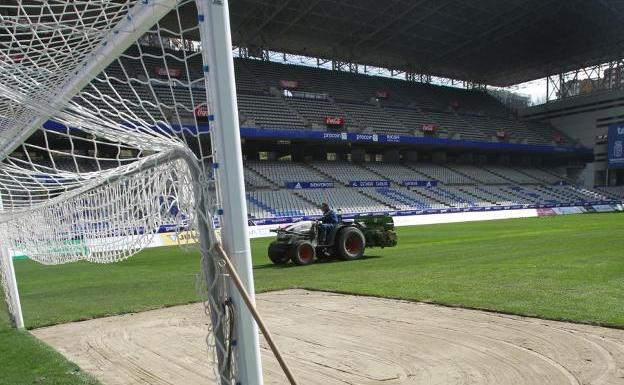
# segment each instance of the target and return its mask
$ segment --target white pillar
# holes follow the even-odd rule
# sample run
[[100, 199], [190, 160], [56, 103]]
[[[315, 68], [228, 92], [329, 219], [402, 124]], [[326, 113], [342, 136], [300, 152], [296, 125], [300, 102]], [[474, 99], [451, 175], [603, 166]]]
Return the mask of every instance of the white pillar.
[[[199, 25], [202, 43], [204, 70], [209, 107], [211, 136], [214, 160], [219, 165], [216, 170], [218, 194], [221, 198], [222, 212], [220, 219], [222, 240], [225, 252], [230, 256], [248, 294], [254, 299], [255, 295], [253, 279], [251, 253], [247, 228], [247, 216], [240, 135], [234, 75], [228, 1], [224, 0], [197, 0]], [[263, 385], [260, 357], [258, 328], [240, 296], [232, 286], [230, 292], [235, 309], [235, 323], [236, 355], [238, 374], [236, 382], [242, 385]]]
[[3, 273], [5, 276], [6, 288], [8, 291], [8, 299], [11, 303], [9, 305], [10, 316], [14, 326], [18, 329], [24, 329], [24, 324], [20, 299], [18, 290], [16, 277], [14, 268], [13, 259], [9, 252], [7, 247], [3, 244], [0, 247], [0, 258], [4, 259], [5, 263], [6, 269]]

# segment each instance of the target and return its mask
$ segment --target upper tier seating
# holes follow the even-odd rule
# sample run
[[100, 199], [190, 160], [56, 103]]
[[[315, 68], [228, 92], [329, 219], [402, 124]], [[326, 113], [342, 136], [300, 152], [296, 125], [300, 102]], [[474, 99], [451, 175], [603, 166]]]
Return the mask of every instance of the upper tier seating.
[[[419, 110], [415, 108], [402, 107], [398, 106], [384, 106], [384, 109], [397, 120], [410, 132], [420, 133], [423, 125], [428, 124], [433, 124], [438, 123], [431, 118], [427, 116]], [[438, 134], [446, 135], [447, 133], [446, 129], [440, 126], [437, 130]]]
[[460, 135], [461, 139], [472, 140], [485, 140], [485, 135], [480, 131], [475, 129], [468, 123], [456, 115], [448, 113], [430, 111], [426, 111], [425, 114], [447, 131], [451, 133]]
[[339, 108], [347, 113], [351, 119], [347, 120], [347, 127], [356, 127], [366, 132], [385, 133], [408, 133], [409, 130], [391, 115], [379, 107], [375, 105], [364, 103], [351, 103], [343, 102], [338, 104]]
[[[468, 90], [366, 75], [248, 59], [234, 59], [241, 124], [263, 128], [301, 129], [308, 128], [324, 128], [324, 116], [336, 116], [344, 118], [348, 129], [357, 132], [421, 135], [422, 124], [434, 123], [438, 125], [436, 136], [489, 141], [496, 137], [496, 131], [503, 130], [508, 132], [508, 141], [533, 144], [554, 144], [555, 137], [560, 137], [564, 144], [573, 144], [573, 140], [558, 132], [551, 126], [545, 123], [526, 122], [508, 118], [508, 112], [495, 98], [480, 90]], [[168, 119], [181, 124], [193, 121], [193, 104], [206, 99], [200, 54], [196, 52], [173, 51], [147, 47], [132, 47], [122, 57], [107, 68], [108, 81], [102, 75], [82, 101], [97, 107], [105, 107], [111, 103], [125, 115], [108, 117], [115, 120], [131, 120], [143, 119], [150, 123], [156, 120]], [[280, 96], [280, 80], [294, 81], [298, 83], [297, 91], [317, 94], [325, 100]], [[164, 67], [180, 69], [180, 76], [174, 79], [160, 78], [155, 73], [155, 67]], [[376, 100], [376, 91], [385, 91], [389, 95], [387, 100]], [[128, 78], [134, 78], [131, 87]]]
[[[346, 118], [346, 114], [342, 111], [334, 104], [328, 100], [318, 99], [308, 99], [292, 97], [285, 98], [285, 99], [291, 107], [299, 113], [307, 122], [310, 126], [315, 127], [325, 128], [325, 118], [329, 116], [340, 118]], [[346, 125], [352, 124], [347, 120]]]
[[305, 127], [306, 123], [290, 110], [286, 106], [284, 101], [279, 98], [271, 96], [251, 95], [238, 93], [238, 102], [239, 112], [244, 118], [253, 120], [257, 126], [264, 128], [300, 129]]

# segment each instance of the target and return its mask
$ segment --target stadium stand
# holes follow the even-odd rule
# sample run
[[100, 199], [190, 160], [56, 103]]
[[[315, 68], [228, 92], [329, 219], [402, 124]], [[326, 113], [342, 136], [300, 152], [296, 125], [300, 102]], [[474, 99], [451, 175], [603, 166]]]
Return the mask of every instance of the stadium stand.
[[[325, 129], [324, 118], [328, 116], [345, 118], [347, 130], [358, 132], [422, 135], [422, 124], [433, 124], [437, 126], [434, 136], [477, 141], [503, 140], [520, 143], [553, 145], [555, 136], [561, 138], [561, 143], [573, 144], [572, 140], [545, 123], [522, 121], [511, 117], [505, 107], [489, 94], [479, 90], [469, 90], [404, 81], [388, 78], [257, 60], [237, 58], [235, 62], [236, 81], [241, 124], [248, 127], [291, 129]], [[114, 90], [103, 83], [97, 94], [121, 97], [138, 108], [133, 109], [139, 117], [147, 118], [149, 110], [155, 107], [154, 99], [161, 100], [172, 113], [189, 94], [182, 90], [178, 91], [152, 76], [149, 83], [128, 85], [128, 77], [147, 78], [146, 72], [158, 67], [186, 68], [175, 81], [190, 82], [198, 97], [202, 92], [200, 55], [190, 57], [183, 51], [165, 50], [166, 55], [162, 56], [162, 48], [140, 47], [142, 53], [151, 53], [154, 57], [144, 56], [145, 65], [138, 60], [139, 53], [136, 47], [126, 52], [120, 60], [124, 63], [125, 70], [115, 61], [108, 70]], [[181, 124], [193, 120], [192, 111], [181, 111]], [[285, 92], [281, 81], [295, 82], [296, 86]], [[91, 102], [96, 106], [105, 104], [105, 98], [93, 98]], [[505, 131], [507, 136], [503, 139], [496, 136], [497, 131]], [[381, 90], [388, 97], [380, 99], [375, 95]], [[181, 65], [186, 60], [189, 66]]]
[[286, 187], [286, 183], [291, 182], [311, 181], [318, 182], [331, 180], [328, 177], [303, 164], [285, 161], [259, 161], [255, 162], [247, 162], [246, 166], [268, 180], [280, 187]]
[[248, 212], [253, 218], [259, 218], [312, 215], [317, 215], [322, 212], [316, 207], [292, 192], [285, 190], [266, 190], [264, 191], [253, 191], [247, 193]]
[[624, 199], [624, 186], [611, 186], [609, 187], [598, 187], [597, 190], [611, 198], [616, 199]]
[[313, 162], [309, 165], [319, 172], [329, 177], [334, 179], [347, 186], [353, 181], [371, 181], [386, 180], [383, 177], [357, 165], [352, 164], [346, 167], [344, 162]]
[[306, 125], [305, 121], [287, 107], [286, 103], [279, 97], [256, 94], [245, 94], [239, 93], [237, 99], [238, 99], [239, 113], [244, 123], [254, 125], [258, 127], [267, 128], [298, 129], [303, 129]]
[[[436, 180], [448, 184], [466, 184], [475, 183], [475, 181], [467, 175], [456, 171], [449, 167], [433, 164], [408, 164], [406, 165], [415, 171], [433, 180]], [[472, 168], [468, 169], [472, 171]]]
[[387, 211], [392, 208], [366, 195], [362, 194], [360, 190], [348, 188], [334, 188], [336, 189], [308, 190], [299, 190], [295, 193], [317, 207], [324, 202], [328, 202], [334, 207], [345, 213], [355, 213], [375, 211]]
[[[234, 60], [238, 103], [241, 125], [246, 127], [308, 130], [326, 130], [325, 117], [343, 118], [345, 122], [344, 130], [360, 133], [379, 133], [424, 136], [489, 142], [494, 141], [544, 145], [573, 144], [572, 140], [545, 123], [518, 120], [495, 98], [483, 91], [461, 89], [373, 76], [257, 60], [238, 58]], [[341, 161], [246, 161], [244, 170], [250, 216], [257, 218], [319, 214], [318, 205], [325, 200], [344, 212], [355, 213], [376, 211], [437, 209], [584, 202], [624, 197], [623, 189], [595, 190], [578, 188], [557, 169], [514, 166], [447, 164], [420, 162], [391, 163], [385, 162], [354, 163]], [[95, 88], [91, 102], [96, 106], [106, 104], [109, 97], [114, 100], [123, 98], [125, 102], [135, 106], [136, 116], [148, 117], [157, 100], [173, 113], [184, 98], [199, 96], [205, 92], [200, 81], [200, 58], [198, 54], [189, 59], [183, 51], [167, 51], [164, 57], [160, 48], [142, 47], [141, 51], [154, 54], [153, 58], [148, 57], [144, 67], [136, 58], [140, 56], [136, 48], [132, 48], [120, 59], [125, 69], [116, 62], [110, 65], [107, 73], [112, 79]], [[141, 75], [160, 66], [187, 68], [176, 81], [192, 83], [192, 95], [155, 79], [129, 87], [128, 76], [141, 79]], [[313, 189], [292, 189], [288, 182], [333, 182], [333, 188]], [[348, 187], [351, 181], [390, 181], [387, 187]], [[431, 187], [412, 187], [404, 185], [404, 181], [436, 181]], [[178, 111], [182, 123], [194, 121], [193, 111]], [[86, 163], [79, 166], [83, 170], [109, 166]], [[75, 164], [64, 165], [61, 159], [58, 169], [75, 169]], [[435, 125], [435, 132], [423, 132], [423, 125]]]
[[[427, 163], [397, 163], [367, 162], [359, 164], [341, 161], [317, 161], [305, 163], [286, 161], [251, 161], [245, 163], [247, 184], [252, 189], [247, 196], [250, 215], [255, 218], [268, 218], [286, 216], [318, 215], [320, 203], [327, 202], [344, 213], [357, 213], [402, 210], [421, 210], [459, 208], [480, 208], [517, 205], [545, 205], [576, 204], [610, 200], [624, 196], [624, 190], [586, 189], [567, 184], [552, 185], [564, 179], [556, 175], [556, 170], [524, 167], [515, 168], [502, 166], [442, 165]], [[334, 188], [312, 189], [284, 189], [288, 181], [325, 181], [334, 183]], [[384, 181], [390, 181], [389, 187], [347, 187], [351, 181]], [[438, 181], [438, 185], [415, 187], [402, 186], [403, 181], [413, 181], [426, 180]]]

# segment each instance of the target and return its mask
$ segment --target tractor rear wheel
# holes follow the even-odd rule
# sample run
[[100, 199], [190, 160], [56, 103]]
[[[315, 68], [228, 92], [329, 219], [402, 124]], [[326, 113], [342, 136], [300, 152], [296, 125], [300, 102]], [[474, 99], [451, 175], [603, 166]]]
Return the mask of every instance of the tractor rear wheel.
[[314, 262], [315, 258], [315, 249], [313, 245], [308, 241], [302, 240], [304, 241], [297, 241], [293, 243], [290, 249], [290, 258], [295, 264], [300, 265], [308, 265]]
[[273, 241], [269, 246], [268, 251], [268, 255], [270, 259], [274, 264], [281, 265], [285, 264], [289, 261], [290, 257], [287, 252], [287, 248], [283, 245], [278, 243], [277, 241]]
[[340, 232], [335, 245], [337, 258], [344, 260], [353, 260], [361, 258], [363, 256], [365, 248], [365, 238], [362, 232], [358, 228], [352, 227], [347, 227]]

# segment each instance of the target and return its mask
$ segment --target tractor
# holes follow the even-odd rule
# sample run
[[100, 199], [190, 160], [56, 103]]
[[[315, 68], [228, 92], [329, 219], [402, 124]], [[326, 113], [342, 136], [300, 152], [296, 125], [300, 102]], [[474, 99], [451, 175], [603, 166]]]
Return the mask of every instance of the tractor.
[[385, 215], [371, 216], [349, 220], [340, 220], [326, 236], [325, 240], [320, 240], [320, 221], [301, 221], [282, 228], [271, 230], [277, 234], [277, 239], [270, 243], [268, 250], [269, 260], [278, 265], [283, 265], [291, 261], [297, 265], [308, 265], [317, 260], [337, 259], [342, 260], [354, 260], [362, 257], [366, 247], [392, 247], [398, 244], [392, 217]]

